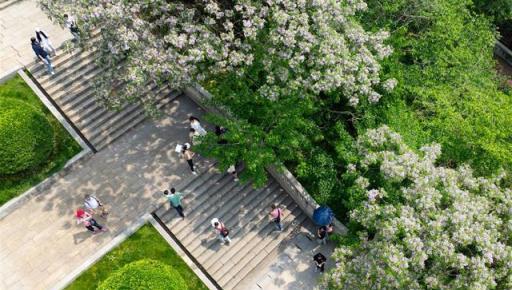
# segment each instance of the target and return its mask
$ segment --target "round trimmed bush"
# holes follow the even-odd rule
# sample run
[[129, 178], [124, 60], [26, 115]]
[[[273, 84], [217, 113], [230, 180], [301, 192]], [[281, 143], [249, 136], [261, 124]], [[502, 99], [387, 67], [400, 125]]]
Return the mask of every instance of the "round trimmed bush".
[[5, 175], [14, 174], [37, 166], [45, 162], [53, 149], [54, 139], [54, 134], [53, 129], [46, 117], [36, 109], [25, 102], [10, 98], [0, 99], [0, 175]]
[[113, 273], [99, 285], [98, 290], [113, 290], [136, 289], [167, 290], [186, 290], [188, 287], [185, 281], [177, 271], [170, 266], [159, 261], [148, 259], [143, 259], [126, 265]]

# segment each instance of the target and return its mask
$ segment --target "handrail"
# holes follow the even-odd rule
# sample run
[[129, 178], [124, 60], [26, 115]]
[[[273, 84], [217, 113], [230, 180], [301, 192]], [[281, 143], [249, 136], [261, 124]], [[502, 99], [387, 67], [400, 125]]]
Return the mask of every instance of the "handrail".
[[500, 57], [510, 65], [512, 66], [512, 50], [499, 41], [497, 41], [494, 49], [494, 53], [498, 56]]

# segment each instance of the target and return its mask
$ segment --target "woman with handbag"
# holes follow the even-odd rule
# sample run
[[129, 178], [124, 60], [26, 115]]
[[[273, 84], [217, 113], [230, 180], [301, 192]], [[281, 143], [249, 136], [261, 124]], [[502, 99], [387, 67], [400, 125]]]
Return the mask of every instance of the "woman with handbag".
[[231, 239], [229, 237], [229, 231], [225, 226], [219, 219], [215, 218], [211, 220], [211, 222], [214, 229], [217, 234], [218, 239], [225, 243], [231, 243]]

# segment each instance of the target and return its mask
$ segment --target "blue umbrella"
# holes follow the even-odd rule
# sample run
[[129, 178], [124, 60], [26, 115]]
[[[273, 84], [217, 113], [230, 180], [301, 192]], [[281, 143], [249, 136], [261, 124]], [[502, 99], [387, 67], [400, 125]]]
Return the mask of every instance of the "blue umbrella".
[[323, 206], [316, 208], [313, 214], [313, 220], [317, 225], [324, 226], [329, 225], [332, 221], [334, 217], [333, 211], [328, 207], [324, 206]]

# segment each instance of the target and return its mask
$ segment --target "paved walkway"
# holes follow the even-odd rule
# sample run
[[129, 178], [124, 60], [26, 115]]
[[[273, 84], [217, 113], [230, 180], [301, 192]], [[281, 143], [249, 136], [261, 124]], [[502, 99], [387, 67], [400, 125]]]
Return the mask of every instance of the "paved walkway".
[[[323, 254], [327, 257], [331, 256], [335, 246], [334, 242], [328, 241], [327, 245], [319, 245], [312, 234], [316, 232], [317, 227], [309, 220], [302, 225], [299, 231], [287, 243], [282, 245], [281, 249], [271, 257], [270, 257], [255, 270], [251, 277], [246, 279], [244, 284], [239, 285], [239, 289], [254, 290], [295, 290], [300, 289], [317, 290], [322, 288], [319, 284], [319, 280], [323, 277], [320, 273], [315, 271], [316, 267], [313, 261], [313, 256], [319, 252]], [[334, 261], [329, 258], [326, 264], [326, 271], [330, 270], [334, 265]]]
[[35, 57], [30, 44], [30, 37], [35, 36], [35, 28], [38, 27], [47, 32], [54, 46], [57, 47], [67, 39], [71, 38], [71, 34], [66, 30], [55, 24], [37, 7], [36, 0], [25, 0], [17, 2], [11, 1], [14, 3], [0, 10], [0, 76], [1, 76], [33, 61]]
[[[79, 266], [92, 254], [129, 226], [134, 224], [143, 214], [149, 212], [161, 195], [159, 191], [171, 183], [175, 184], [191, 174], [187, 164], [174, 153], [175, 145], [188, 139], [188, 114], [201, 115], [196, 105], [186, 97], [179, 97], [167, 109], [167, 116], [155, 122], [147, 121], [137, 127], [113, 144], [100, 152], [84, 163], [82, 167], [72, 172], [60, 180], [43, 194], [25, 204], [14, 212], [0, 221], [0, 290], [47, 289], [54, 285], [74, 269]], [[83, 196], [88, 193], [94, 193], [108, 205], [112, 207], [108, 220], [104, 222], [110, 231], [106, 233], [92, 236], [83, 226], [76, 225], [73, 215], [75, 209], [80, 206]]]

